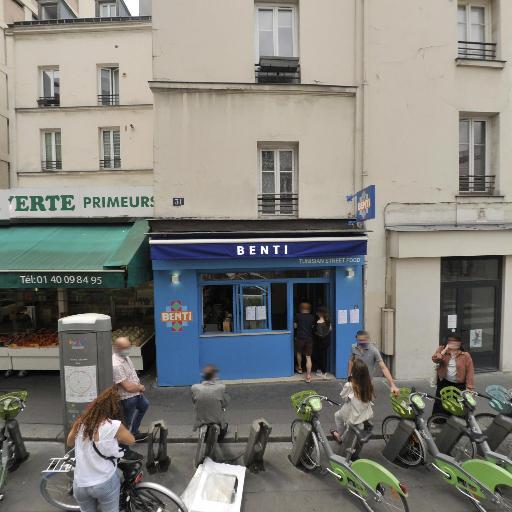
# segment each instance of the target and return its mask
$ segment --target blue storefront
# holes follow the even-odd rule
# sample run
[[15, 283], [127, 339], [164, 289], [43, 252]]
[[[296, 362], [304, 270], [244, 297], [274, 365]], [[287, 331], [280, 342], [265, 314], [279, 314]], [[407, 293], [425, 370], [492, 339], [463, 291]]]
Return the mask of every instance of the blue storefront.
[[299, 302], [311, 302], [314, 307], [327, 306], [334, 321], [329, 365], [332, 373], [339, 377], [345, 377], [351, 345], [356, 332], [363, 324], [363, 276], [366, 236], [360, 233], [349, 233], [333, 236], [300, 236], [296, 233], [270, 237], [259, 234], [232, 234], [223, 238], [193, 238], [159, 233], [151, 235], [151, 253], [154, 277], [158, 385], [164, 386], [190, 385], [200, 380], [200, 369], [210, 362], [221, 368], [221, 379], [246, 379], [290, 376], [294, 374], [293, 319]]

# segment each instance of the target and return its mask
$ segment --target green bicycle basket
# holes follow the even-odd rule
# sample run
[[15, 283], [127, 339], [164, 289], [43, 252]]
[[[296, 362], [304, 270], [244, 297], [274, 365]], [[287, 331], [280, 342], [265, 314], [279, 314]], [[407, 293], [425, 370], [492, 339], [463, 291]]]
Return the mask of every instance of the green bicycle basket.
[[308, 405], [306, 405], [297, 412], [297, 410], [306, 399], [311, 396], [319, 394], [315, 391], [311, 390], [307, 390], [296, 393], [291, 396], [291, 402], [292, 406], [296, 412], [299, 419], [306, 421], [311, 421], [312, 415], [312, 408]]
[[486, 393], [492, 397], [492, 400], [489, 401], [490, 406], [499, 413], [506, 415], [512, 415], [512, 396], [509, 390], [502, 386], [498, 385], [491, 385], [486, 388]]
[[400, 388], [398, 395], [390, 394], [390, 400], [394, 411], [400, 416], [405, 419], [414, 419], [414, 412], [410, 405], [410, 399], [411, 389], [407, 387], [402, 387], [404, 388]]
[[465, 407], [461, 395], [461, 391], [457, 388], [453, 386], [449, 386], [442, 389], [440, 393], [443, 408], [449, 413], [455, 416], [463, 416]]
[[0, 418], [6, 421], [14, 418], [18, 415], [21, 410], [21, 405], [19, 401], [26, 402], [28, 395], [28, 391], [16, 391], [14, 392], [7, 393], [0, 396]]

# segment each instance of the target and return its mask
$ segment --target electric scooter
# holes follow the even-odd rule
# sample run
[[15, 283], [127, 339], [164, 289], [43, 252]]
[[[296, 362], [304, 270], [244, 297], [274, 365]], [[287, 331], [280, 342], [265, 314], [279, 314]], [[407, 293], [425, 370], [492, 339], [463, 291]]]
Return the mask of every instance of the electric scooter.
[[[383, 454], [389, 461], [393, 462], [397, 461], [403, 465], [410, 466], [416, 466], [422, 464], [439, 472], [447, 483], [451, 485], [472, 503], [479, 512], [487, 512], [483, 505], [488, 501], [506, 511], [512, 511], [512, 500], [509, 496], [512, 488], [512, 474], [500, 467], [486, 460], [469, 460], [459, 463], [452, 456], [442, 453], [435, 442], [424, 417], [425, 405], [424, 399], [436, 400], [436, 398], [424, 393], [417, 392], [408, 388], [402, 388], [398, 396], [391, 396], [392, 407], [399, 416], [390, 416], [383, 421], [383, 435], [386, 445]], [[412, 460], [413, 464], [408, 464], [408, 460]], [[411, 450], [415, 457], [411, 458]]]

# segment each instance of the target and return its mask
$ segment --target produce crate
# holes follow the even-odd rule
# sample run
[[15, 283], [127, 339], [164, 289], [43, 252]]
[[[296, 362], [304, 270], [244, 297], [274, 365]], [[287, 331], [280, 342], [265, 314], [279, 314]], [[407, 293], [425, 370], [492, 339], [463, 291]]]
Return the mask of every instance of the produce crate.
[[154, 361], [155, 357], [155, 346], [154, 339], [155, 335], [153, 333], [147, 337], [140, 346], [132, 346], [130, 350], [130, 357], [133, 363], [136, 370], [140, 371], [149, 366]]

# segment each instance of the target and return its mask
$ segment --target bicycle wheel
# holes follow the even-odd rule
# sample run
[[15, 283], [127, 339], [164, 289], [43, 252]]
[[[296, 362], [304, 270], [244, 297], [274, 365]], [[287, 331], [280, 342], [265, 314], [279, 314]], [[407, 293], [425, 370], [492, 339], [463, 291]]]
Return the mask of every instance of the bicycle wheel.
[[127, 512], [186, 512], [187, 509], [181, 498], [170, 490], [163, 486], [155, 483], [147, 482], [141, 482], [131, 490], [129, 503]]
[[[408, 467], [415, 467], [421, 465], [425, 459], [425, 452], [423, 444], [417, 431], [414, 431], [407, 443], [400, 452], [396, 460], [400, 463]], [[400, 416], [389, 416], [384, 419], [382, 426], [382, 432], [385, 443], [387, 443], [398, 427], [401, 420]]]
[[[319, 467], [320, 467], [320, 447], [315, 433], [311, 433], [309, 438], [305, 445], [303, 453], [300, 459], [301, 464], [307, 471], [312, 471]], [[302, 423], [302, 420], [294, 420], [291, 427], [291, 432], [292, 446], [296, 443], [299, 428]]]
[[[507, 456], [510, 457], [512, 456], [512, 434], [510, 434], [497, 446], [492, 446], [492, 440], [489, 440], [492, 450]], [[480, 413], [475, 416], [475, 418], [481, 428], [482, 432], [486, 433], [487, 429], [494, 422], [495, 415], [491, 413]]]
[[74, 474], [72, 470], [68, 472], [45, 473], [42, 478], [40, 484], [40, 492], [47, 502], [58, 509], [64, 511], [79, 511], [80, 509], [73, 496], [73, 480]]
[[[462, 434], [456, 443], [450, 451], [449, 455], [453, 457], [459, 462], [463, 462], [475, 458], [477, 451], [476, 445], [467, 434]], [[427, 426], [435, 441], [441, 433], [449, 417], [449, 416], [441, 414], [435, 414], [428, 419]]]
[[499, 495], [501, 501], [500, 506], [500, 510], [503, 510], [507, 512], [512, 512], [512, 487], [506, 486], [498, 486], [496, 489], [495, 494]]
[[194, 462], [196, 468], [201, 464], [202, 464], [207, 454], [207, 446], [206, 439], [208, 430], [206, 426], [202, 426], [199, 430], [198, 440], [197, 445]]
[[367, 509], [373, 512], [409, 512], [409, 508], [407, 498], [401, 495], [394, 489], [387, 486], [379, 485], [378, 489], [382, 496], [381, 501], [376, 501], [369, 497], [365, 498], [365, 504]]

